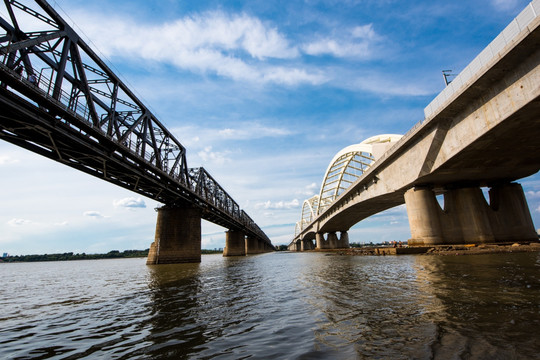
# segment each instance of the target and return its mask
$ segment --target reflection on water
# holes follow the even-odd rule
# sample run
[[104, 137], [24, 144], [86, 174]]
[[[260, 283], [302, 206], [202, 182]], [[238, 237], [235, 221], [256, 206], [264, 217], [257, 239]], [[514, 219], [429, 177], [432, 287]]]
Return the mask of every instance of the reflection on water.
[[536, 335], [540, 329], [540, 257], [536, 254], [521, 254], [451, 257], [417, 257], [419, 281], [423, 283], [424, 289], [434, 294], [444, 307], [443, 317], [438, 320], [438, 337], [432, 346], [434, 353], [452, 352], [455, 356], [492, 359], [496, 358], [507, 359], [516, 357], [527, 359], [538, 358], [540, 349]]
[[203, 256], [200, 264], [144, 266], [145, 259], [128, 259], [42, 263], [0, 264], [0, 275], [3, 281], [0, 297], [0, 358], [14, 359], [19, 358], [208, 359], [212, 358], [341, 359], [387, 358], [398, 359], [451, 359], [536, 358], [540, 350], [535, 341], [540, 327], [540, 258], [538, 253], [508, 254], [444, 257], [424, 256], [351, 257], [309, 253], [277, 253], [237, 258], [224, 258], [218, 255]]

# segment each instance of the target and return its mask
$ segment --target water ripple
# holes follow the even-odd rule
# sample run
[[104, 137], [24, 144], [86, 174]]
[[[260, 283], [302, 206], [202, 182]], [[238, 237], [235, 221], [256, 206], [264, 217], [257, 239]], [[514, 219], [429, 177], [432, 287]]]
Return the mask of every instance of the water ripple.
[[212, 255], [204, 256], [201, 264], [145, 266], [144, 259], [103, 260], [49, 263], [0, 264], [0, 274], [6, 282], [0, 296], [0, 358], [11, 359], [263, 359], [411, 359], [450, 359], [535, 358], [540, 351], [535, 335], [540, 329], [540, 260], [536, 253], [455, 257], [402, 256], [372, 257], [328, 256], [312, 253], [281, 253], [237, 258], [224, 258]]

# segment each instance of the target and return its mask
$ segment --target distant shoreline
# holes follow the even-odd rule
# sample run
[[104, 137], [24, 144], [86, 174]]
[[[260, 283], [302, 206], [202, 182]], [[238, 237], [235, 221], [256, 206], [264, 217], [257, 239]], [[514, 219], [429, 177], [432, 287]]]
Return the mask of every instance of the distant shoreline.
[[[149, 249], [144, 250], [126, 250], [121, 252], [117, 250], [114, 250], [104, 254], [91, 254], [81, 253], [74, 254], [73, 252], [50, 254], [41, 254], [21, 255], [9, 256], [0, 258], [0, 263], [29, 262], [67, 261], [84, 260], [109, 259], [132, 258], [144, 258], [148, 256]], [[223, 253], [223, 250], [214, 250], [202, 249], [201, 254], [216, 254]]]

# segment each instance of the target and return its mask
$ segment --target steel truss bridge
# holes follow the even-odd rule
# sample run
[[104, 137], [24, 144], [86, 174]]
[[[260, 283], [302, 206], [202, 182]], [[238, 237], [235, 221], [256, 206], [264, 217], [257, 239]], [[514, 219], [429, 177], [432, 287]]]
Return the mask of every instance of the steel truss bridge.
[[0, 4], [0, 138], [66, 165], [140, 194], [170, 206], [193, 206], [202, 210], [202, 218], [229, 229], [241, 231], [248, 236], [253, 236], [271, 245], [269, 238], [204, 168], [189, 168], [186, 159], [186, 149], [48, 3], [43, 0], [28, 1], [4, 0], [4, 9]]

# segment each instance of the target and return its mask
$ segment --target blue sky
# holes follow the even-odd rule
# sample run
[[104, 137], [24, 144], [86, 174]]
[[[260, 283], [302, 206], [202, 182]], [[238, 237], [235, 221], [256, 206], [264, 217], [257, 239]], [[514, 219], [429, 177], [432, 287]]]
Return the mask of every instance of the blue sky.
[[[395, 1], [391, 0], [189, 1], [169, 0], [153, 1], [57, 0], [51, 4], [62, 14], [66, 13], [84, 37], [187, 148], [189, 167], [204, 166], [277, 244], [288, 244], [293, 235], [295, 222], [299, 220], [302, 201], [319, 191], [323, 175], [332, 157], [342, 148], [378, 134], [389, 133], [403, 134], [423, 117], [423, 110], [444, 86], [441, 70], [452, 69], [458, 74], [529, 2], [522, 0]], [[47, 253], [71, 251], [89, 253], [148, 248], [154, 237], [156, 202], [35, 155], [4, 142], [0, 142], [0, 251], [12, 254]], [[350, 238], [353, 242], [406, 240], [410, 235], [405, 206], [400, 206], [365, 220], [351, 229]], [[522, 180], [536, 228], [540, 228], [540, 175]], [[203, 249], [224, 247], [224, 229], [205, 222], [203, 226]], [[7, 16], [2, 5], [0, 15]]]

